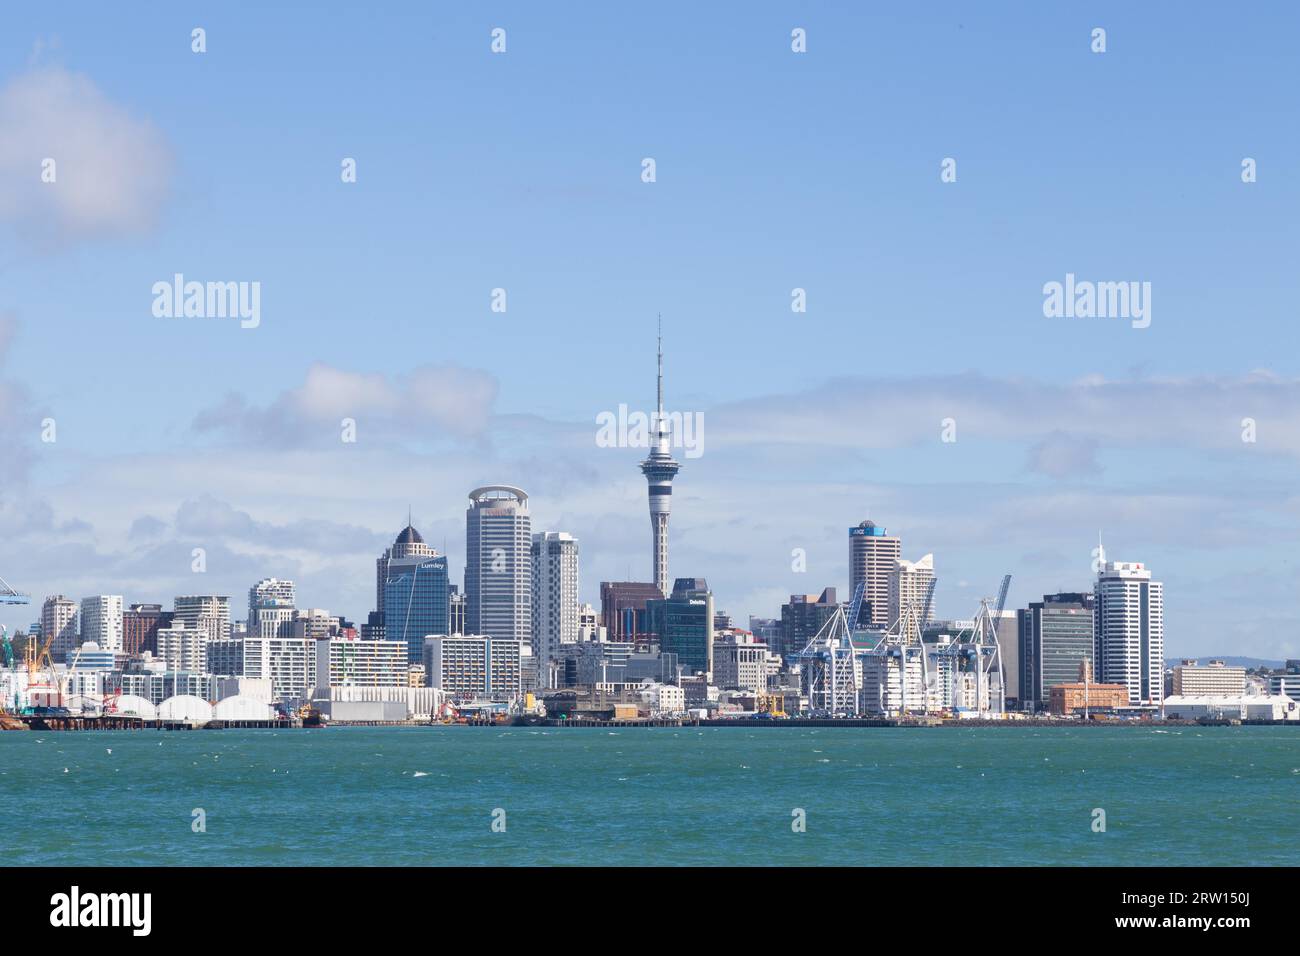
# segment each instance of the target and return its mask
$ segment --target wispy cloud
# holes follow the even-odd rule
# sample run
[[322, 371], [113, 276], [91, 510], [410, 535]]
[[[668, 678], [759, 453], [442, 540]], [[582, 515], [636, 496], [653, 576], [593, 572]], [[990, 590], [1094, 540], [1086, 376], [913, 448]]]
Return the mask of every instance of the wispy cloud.
[[76, 240], [137, 234], [153, 227], [170, 189], [173, 161], [166, 139], [150, 121], [136, 117], [107, 97], [88, 77], [56, 66], [40, 66], [12, 79], [0, 89], [0, 222], [11, 224], [22, 236], [55, 248]]
[[201, 411], [194, 419], [193, 428], [198, 433], [216, 433], [248, 441], [275, 440], [297, 445], [323, 439], [338, 441], [340, 423], [345, 417], [355, 420], [358, 427], [389, 435], [400, 429], [412, 430], [431, 427], [448, 436], [470, 439], [485, 432], [498, 392], [497, 380], [487, 372], [452, 365], [424, 366], [400, 376], [353, 372], [316, 362], [309, 368], [302, 384], [283, 393], [266, 406], [254, 406], [238, 394], [229, 394], [221, 403]]

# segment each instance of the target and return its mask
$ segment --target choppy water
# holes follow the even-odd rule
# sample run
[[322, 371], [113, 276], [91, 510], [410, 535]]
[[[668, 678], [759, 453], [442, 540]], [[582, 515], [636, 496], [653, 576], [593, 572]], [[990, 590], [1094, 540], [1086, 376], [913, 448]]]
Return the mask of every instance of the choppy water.
[[[0, 842], [7, 865], [68, 865], [713, 864], [998, 864], [1297, 864], [1300, 859], [1300, 734], [1290, 728], [888, 729], [579, 729], [431, 727], [261, 731], [0, 733]], [[1106, 833], [1092, 832], [1093, 808], [1106, 810]], [[795, 808], [806, 811], [806, 833], [792, 832]], [[191, 830], [196, 807], [206, 814], [206, 833]], [[504, 811], [505, 833], [491, 829], [497, 809]]]

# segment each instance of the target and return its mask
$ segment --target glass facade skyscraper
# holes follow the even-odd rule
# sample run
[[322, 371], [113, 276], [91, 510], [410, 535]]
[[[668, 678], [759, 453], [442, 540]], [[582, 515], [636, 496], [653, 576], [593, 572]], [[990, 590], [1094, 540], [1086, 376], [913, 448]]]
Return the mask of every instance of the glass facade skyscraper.
[[[1044, 596], [1043, 602], [1032, 602], [1028, 608], [1017, 612], [1019, 620], [1021, 664], [1019, 679], [1019, 698], [1023, 708], [1031, 710], [1045, 709], [1050, 699], [1050, 689], [1053, 685], [1073, 683], [1079, 679], [1080, 666], [1085, 660], [1091, 665], [1094, 658], [1094, 601], [1091, 593], [1059, 593]], [[1006, 692], [1011, 696], [1011, 687]]]
[[677, 578], [671, 596], [665, 599], [648, 601], [646, 605], [652, 631], [658, 634], [661, 652], [676, 654], [684, 675], [707, 674], [712, 673], [714, 606], [713, 596], [703, 578]]
[[422, 663], [424, 638], [433, 635], [444, 635], [449, 633], [449, 586], [447, 558], [440, 555], [431, 557], [415, 557], [391, 560], [387, 567], [388, 576], [384, 586], [384, 630], [386, 640], [405, 642], [408, 664]]

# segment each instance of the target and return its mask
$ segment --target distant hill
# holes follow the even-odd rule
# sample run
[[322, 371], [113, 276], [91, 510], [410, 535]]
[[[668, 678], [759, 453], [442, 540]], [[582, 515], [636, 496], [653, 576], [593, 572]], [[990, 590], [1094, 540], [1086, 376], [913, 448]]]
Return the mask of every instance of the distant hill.
[[1167, 658], [1166, 667], [1172, 667], [1178, 664], [1184, 657], [1196, 659], [1201, 665], [1205, 665], [1210, 660], [1221, 660], [1230, 666], [1239, 666], [1247, 669], [1265, 667], [1272, 669], [1280, 669], [1284, 666], [1284, 662], [1279, 660], [1269, 660], [1250, 657], [1236, 656], [1220, 656], [1212, 655], [1187, 655]]

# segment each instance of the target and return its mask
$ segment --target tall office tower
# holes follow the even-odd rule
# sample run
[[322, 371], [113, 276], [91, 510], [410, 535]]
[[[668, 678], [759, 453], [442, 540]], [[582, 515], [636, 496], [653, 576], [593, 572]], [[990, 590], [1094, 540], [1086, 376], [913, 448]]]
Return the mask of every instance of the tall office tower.
[[550, 688], [556, 685], [550, 678], [551, 662], [557, 660], [561, 645], [576, 643], [578, 639], [578, 599], [579, 553], [578, 541], [570, 534], [563, 532], [541, 532], [533, 535], [531, 550], [532, 576], [532, 642], [537, 664], [540, 688]]
[[117, 652], [123, 650], [123, 598], [119, 595], [99, 595], [85, 598], [81, 601], [81, 625], [80, 630], [81, 642], [94, 641], [101, 650]]
[[828, 620], [835, 615], [839, 607], [836, 587], [826, 587], [820, 596], [792, 594], [789, 602], [781, 606], [780, 636], [771, 645], [773, 651], [783, 657], [800, 653]]
[[173, 617], [173, 621], [204, 629], [209, 633], [209, 640], [225, 640], [231, 636], [230, 600], [228, 596], [210, 595], [175, 596]]
[[632, 642], [638, 651], [647, 651], [656, 638], [651, 626], [646, 608], [649, 600], [663, 600], [663, 595], [659, 587], [650, 582], [601, 582], [600, 588], [601, 608], [601, 621], [611, 642]]
[[384, 639], [400, 642], [406, 646], [407, 664], [421, 663], [423, 656], [424, 639], [429, 636], [447, 634], [449, 626], [449, 603], [448, 563], [445, 555], [411, 556], [392, 559], [388, 566], [384, 600]]
[[641, 464], [641, 469], [647, 481], [650, 517], [652, 529], [652, 553], [654, 582], [662, 597], [668, 597], [668, 529], [671, 506], [672, 482], [681, 465], [671, 457], [671, 436], [664, 410], [663, 391], [663, 365], [662, 336], [660, 332], [658, 350], [657, 411], [650, 455]]
[[893, 622], [889, 617], [889, 581], [901, 556], [901, 539], [895, 536], [889, 536], [886, 529], [867, 519], [849, 530], [850, 599], [859, 583], [864, 581], [864, 602], [857, 621], [853, 626], [889, 627]]
[[158, 651], [157, 640], [157, 633], [160, 627], [170, 627], [174, 619], [173, 612], [163, 611], [161, 604], [132, 604], [123, 614], [123, 651], [129, 656], [138, 656], [146, 651], [156, 655]]
[[66, 662], [79, 640], [78, 603], [62, 595], [47, 597], [42, 606], [41, 631], [42, 638], [51, 641], [50, 652], [53, 659], [57, 662]]
[[1141, 563], [1102, 561], [1094, 591], [1095, 612], [1094, 617], [1095, 671], [1098, 682], [1126, 685], [1131, 704], [1159, 705], [1163, 699], [1164, 652], [1163, 639], [1163, 583], [1151, 580], [1151, 572]]
[[[890, 573], [889, 582], [888, 602], [889, 610], [888, 616], [890, 627], [898, 619], [903, 608], [912, 603], [917, 605], [918, 609], [924, 605], [927, 591], [930, 583], [934, 578], [933, 554], [927, 554], [915, 562], [899, 559], [895, 563], [895, 569]], [[933, 622], [935, 612], [932, 604], [923, 624]]]
[[467, 550], [465, 574], [466, 630], [470, 634], [530, 642], [532, 634], [531, 520], [525, 491], [511, 486], [495, 485], [474, 489], [469, 496], [471, 504], [467, 511]]
[[661, 654], [675, 654], [683, 675], [712, 674], [713, 666], [714, 630], [714, 599], [704, 578], [677, 578], [670, 597], [646, 602], [652, 629], [658, 634]]
[[295, 611], [296, 596], [294, 581], [266, 578], [261, 580], [249, 590], [248, 607], [248, 634], [255, 637], [291, 637]]
[[447, 634], [454, 635], [466, 633], [466, 606], [465, 595], [452, 583], [449, 587], [448, 601], [449, 619]]
[[384, 596], [385, 586], [389, 576], [389, 565], [391, 561], [412, 558], [434, 557], [438, 553], [425, 542], [421, 535], [410, 523], [408, 518], [408, 524], [399, 534], [392, 545], [376, 560], [376, 610], [382, 614], [384, 610]]
[[[1034, 711], [1046, 710], [1051, 698], [1050, 688], [1055, 685], [1074, 683], [1078, 678], [1080, 665], [1092, 664], [1094, 644], [1093, 597], [1092, 593], [1057, 593], [1044, 596], [1042, 602], [1033, 602], [1025, 609], [1017, 612], [1021, 662], [1018, 695], [1022, 709]], [[1013, 687], [1007, 686], [1007, 695], [1011, 696]]]

